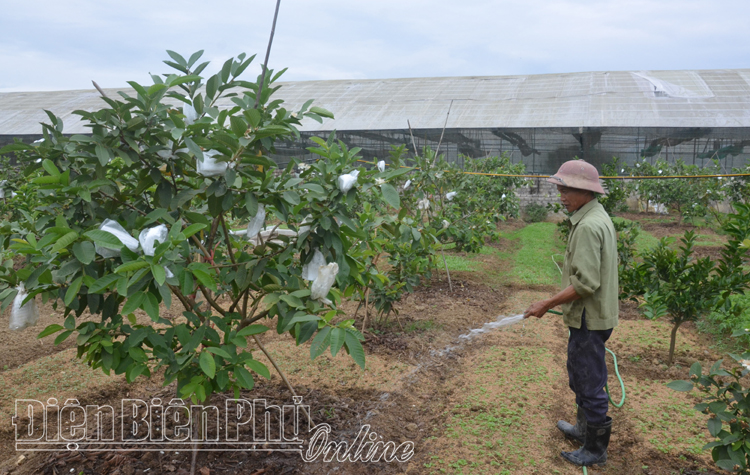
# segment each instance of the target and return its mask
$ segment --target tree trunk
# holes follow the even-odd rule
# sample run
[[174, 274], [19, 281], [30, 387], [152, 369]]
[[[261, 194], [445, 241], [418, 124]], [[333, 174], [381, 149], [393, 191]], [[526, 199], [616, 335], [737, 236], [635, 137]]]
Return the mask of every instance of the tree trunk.
[[677, 332], [679, 328], [683, 322], [679, 321], [674, 324], [671, 332], [671, 336], [669, 352], [667, 365], [670, 366], [672, 365], [674, 352], [676, 344], [676, 340]]

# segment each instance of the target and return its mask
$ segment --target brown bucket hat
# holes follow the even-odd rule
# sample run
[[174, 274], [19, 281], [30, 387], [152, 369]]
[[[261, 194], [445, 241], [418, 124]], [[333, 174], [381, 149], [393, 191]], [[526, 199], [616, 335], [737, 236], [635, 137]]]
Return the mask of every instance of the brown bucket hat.
[[571, 160], [562, 164], [557, 173], [547, 178], [547, 182], [572, 188], [587, 190], [602, 194], [607, 194], [600, 183], [598, 172], [594, 166], [582, 160]]

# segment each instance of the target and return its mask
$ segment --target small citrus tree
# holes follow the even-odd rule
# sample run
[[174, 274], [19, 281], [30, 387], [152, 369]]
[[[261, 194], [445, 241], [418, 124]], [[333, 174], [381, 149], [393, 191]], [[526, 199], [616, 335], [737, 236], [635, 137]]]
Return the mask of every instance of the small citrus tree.
[[735, 204], [736, 213], [728, 215], [722, 229], [730, 238], [722, 249], [721, 256], [716, 262], [708, 257], [696, 260], [692, 258], [696, 235], [691, 231], [687, 231], [681, 241], [679, 251], [670, 247], [673, 238], [663, 238], [656, 247], [641, 254], [642, 262], [633, 266], [628, 275], [628, 290], [631, 294], [644, 296], [645, 314], [654, 319], [668, 314], [672, 323], [668, 364], [672, 365], [677, 332], [682, 323], [696, 320], [704, 313], [730, 305], [729, 297], [734, 294], [744, 293], [750, 284], [750, 275], [744, 265], [750, 234], [750, 205]]
[[[340, 177], [355, 170], [357, 154], [332, 140], [318, 140], [320, 160], [315, 169], [299, 177], [293, 173], [296, 160], [281, 172], [268, 156], [278, 138], [299, 136], [296, 126], [305, 118], [320, 121], [332, 113], [307, 103], [295, 112], [284, 108], [283, 101], [272, 98], [281, 72], [250, 83], [240, 78], [253, 59], [242, 54], [225, 62], [220, 71], [204, 81], [200, 51], [187, 58], [168, 51], [175, 72], [153, 77], [151, 87], [130, 82], [135, 94], [120, 93], [118, 98], [102, 97], [108, 106], [95, 112], [76, 111], [90, 130], [90, 135], [64, 135], [63, 120], [48, 112], [50, 124], [43, 124], [44, 141], [39, 144], [12, 144], [0, 152], [14, 152], [22, 161], [39, 207], [32, 213], [0, 223], [0, 243], [23, 259], [22, 267], [0, 266], [0, 299], [7, 308], [25, 284], [25, 302], [38, 296], [64, 308], [64, 321], [46, 328], [39, 337], [57, 333], [56, 344], [75, 336], [79, 356], [94, 368], [126, 375], [127, 382], [161, 369], [167, 384], [176, 380], [178, 395], [203, 401], [215, 391], [251, 389], [254, 384], [253, 372], [268, 377], [270, 372], [248, 349], [247, 337], [269, 330], [258, 322], [275, 322], [277, 333], [290, 333], [299, 344], [312, 339], [311, 358], [330, 348], [333, 355], [344, 348], [362, 368], [365, 363], [361, 334], [353, 328], [351, 320], [333, 324], [342, 290], [359, 283], [355, 241], [368, 238], [356, 221], [348, 219], [348, 210], [360, 200], [358, 188], [373, 185], [375, 173], [363, 171], [350, 189], [341, 186]], [[176, 299], [184, 308], [184, 319], [168, 319], [161, 316], [160, 305], [171, 306]], [[251, 222], [244, 237], [230, 231], [233, 224]], [[152, 322], [139, 324], [133, 312], [143, 309]], [[317, 250], [324, 256], [309, 273]], [[85, 311], [99, 318], [79, 321]], [[275, 235], [280, 227], [299, 232]]]

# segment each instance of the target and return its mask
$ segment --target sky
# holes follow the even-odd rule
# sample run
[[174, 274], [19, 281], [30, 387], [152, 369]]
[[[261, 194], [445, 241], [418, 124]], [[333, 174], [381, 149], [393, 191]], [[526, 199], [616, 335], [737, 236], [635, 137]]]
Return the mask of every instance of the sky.
[[[289, 68], [281, 80], [363, 79], [421, 77], [515, 75], [618, 70], [728, 69], [747, 68], [750, 63], [750, 3], [746, 0], [430, 0], [282, 0], [268, 67], [275, 69]], [[0, 13], [0, 92], [91, 89], [93, 79], [102, 87], [125, 87], [128, 80], [151, 85], [150, 74], [168, 73], [166, 49], [185, 55], [204, 49], [203, 59], [212, 62], [206, 73], [216, 72], [224, 61], [240, 53], [258, 54], [247, 74], [252, 79], [259, 73], [271, 28], [276, 0], [220, 0], [208, 1], [132, 0], [125, 2], [110, 0], [18, 0], [5, 2]]]

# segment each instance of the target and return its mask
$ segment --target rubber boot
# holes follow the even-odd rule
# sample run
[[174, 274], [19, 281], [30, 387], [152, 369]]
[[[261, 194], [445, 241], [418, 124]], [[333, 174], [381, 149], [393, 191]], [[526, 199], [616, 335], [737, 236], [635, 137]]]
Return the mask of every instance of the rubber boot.
[[565, 421], [561, 420], [557, 422], [557, 428], [564, 434], [567, 439], [575, 440], [582, 444], [584, 443], [587, 425], [587, 421], [583, 409], [578, 405], [576, 420], [576, 424], [572, 425]]
[[561, 456], [573, 464], [580, 466], [605, 465], [607, 458], [607, 448], [610, 440], [612, 419], [608, 416], [603, 424], [587, 424], [585, 440], [583, 447], [573, 452], [561, 452]]

